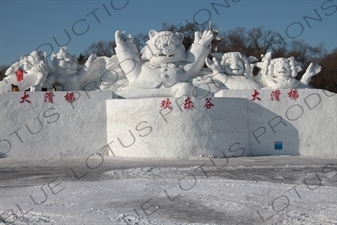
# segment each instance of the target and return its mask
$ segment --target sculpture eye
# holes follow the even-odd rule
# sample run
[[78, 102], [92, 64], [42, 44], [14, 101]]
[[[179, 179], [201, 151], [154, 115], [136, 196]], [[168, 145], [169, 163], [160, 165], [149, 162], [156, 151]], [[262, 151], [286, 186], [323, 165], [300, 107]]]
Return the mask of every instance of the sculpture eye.
[[174, 40], [173, 41], [172, 39], [168, 41], [168, 45], [171, 46], [169, 45], [174, 45], [174, 43], [175, 45]]
[[166, 35], [162, 35], [164, 36], [160, 36], [155, 42], [155, 45], [157, 49], [163, 50], [165, 49], [172, 48], [172, 45], [174, 45], [174, 40], [173, 40], [168, 36]]

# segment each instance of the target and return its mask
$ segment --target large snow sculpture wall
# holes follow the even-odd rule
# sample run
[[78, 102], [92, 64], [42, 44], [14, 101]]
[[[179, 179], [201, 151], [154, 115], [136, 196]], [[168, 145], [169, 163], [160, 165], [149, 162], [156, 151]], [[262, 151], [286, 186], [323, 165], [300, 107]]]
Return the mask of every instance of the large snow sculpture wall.
[[187, 97], [169, 98], [171, 104], [167, 104], [167, 98], [130, 99], [114, 99], [113, 92], [75, 92], [76, 101], [72, 103], [67, 102], [64, 97], [68, 92], [54, 92], [53, 103], [44, 101], [45, 92], [29, 92], [27, 98], [21, 103], [24, 92], [12, 93], [0, 95], [1, 119], [0, 148], [1, 157], [52, 157], [86, 155], [96, 153], [119, 156], [136, 157], [190, 158], [204, 156], [217, 156], [221, 157], [261, 155], [275, 155], [336, 156], [337, 134], [337, 95], [327, 91], [311, 89], [299, 89], [297, 98], [290, 98], [291, 90], [280, 90], [279, 99], [271, 93], [276, 90], [260, 90], [254, 96], [254, 90], [223, 90], [210, 100], [209, 108], [205, 107], [207, 103], [206, 98], [189, 98], [194, 107], [190, 109], [183, 108]]
[[17, 92], [0, 95], [0, 105], [1, 109], [0, 118], [1, 122], [0, 143], [0, 151], [4, 157], [52, 157], [67, 156], [86, 155], [99, 150], [106, 141], [106, 109], [105, 100], [113, 97], [112, 92], [73, 92], [76, 99], [73, 103], [69, 103], [65, 99], [66, 92], [54, 92], [53, 103], [44, 101], [44, 96], [46, 92], [28, 92], [28, 97], [21, 103], [24, 92]]

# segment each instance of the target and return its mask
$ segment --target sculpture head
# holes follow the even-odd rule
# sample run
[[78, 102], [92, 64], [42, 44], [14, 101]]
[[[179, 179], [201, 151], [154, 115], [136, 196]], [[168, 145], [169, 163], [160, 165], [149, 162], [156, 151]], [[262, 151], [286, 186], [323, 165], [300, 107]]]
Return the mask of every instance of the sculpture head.
[[223, 66], [224, 72], [228, 75], [235, 76], [239, 76], [243, 75], [247, 76], [251, 76], [251, 67], [250, 63], [255, 61], [257, 59], [254, 57], [249, 58], [244, 55], [244, 54], [237, 52], [229, 52], [222, 55], [221, 65]]
[[151, 64], [169, 63], [173, 63], [187, 60], [186, 57], [185, 49], [182, 43], [184, 36], [182, 33], [176, 32], [178, 33], [173, 33], [169, 31], [164, 31], [158, 32], [154, 30], [150, 30], [149, 35], [149, 39], [146, 44], [141, 51], [141, 59], [145, 61], [150, 61]]
[[[0, 82], [0, 87], [1, 91], [11, 91], [10, 83], [17, 85], [20, 90], [25, 90], [34, 86], [38, 84], [39, 81], [44, 79], [51, 71], [46, 57], [46, 53], [41, 51], [33, 51], [28, 55], [20, 57], [20, 60], [19, 60], [6, 70], [4, 82]], [[14, 88], [16, 91], [15, 87]]]
[[20, 59], [18, 64], [19, 68], [20, 68], [27, 72], [31, 71], [38, 72], [48, 73], [49, 72], [49, 68], [48, 63], [46, 59], [46, 53], [41, 51], [33, 51], [30, 55], [22, 56]]
[[19, 67], [25, 71], [29, 71], [30, 70], [34, 67], [37, 62], [37, 58], [36, 57], [35, 58], [32, 54], [27, 56], [23, 56], [20, 58], [19, 65], [20, 63]]
[[78, 61], [77, 63], [77, 58], [74, 54], [73, 56], [68, 53], [67, 51], [67, 47], [63, 46], [62, 46], [57, 54], [52, 53], [51, 58], [51, 59], [53, 66], [58, 73], [64, 75], [72, 74], [77, 73], [79, 66]]
[[291, 57], [289, 58], [280, 58], [272, 59], [268, 67], [268, 76], [279, 78], [292, 77], [296, 77], [299, 71], [300, 72], [302, 70], [301, 63], [297, 62], [294, 58], [295, 57]]

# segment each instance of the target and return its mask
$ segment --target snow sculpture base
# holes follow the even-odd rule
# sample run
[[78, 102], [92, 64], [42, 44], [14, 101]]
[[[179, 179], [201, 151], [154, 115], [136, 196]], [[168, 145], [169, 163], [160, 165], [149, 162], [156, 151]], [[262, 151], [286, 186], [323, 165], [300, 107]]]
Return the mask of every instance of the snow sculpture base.
[[271, 101], [271, 90], [259, 90], [259, 100], [251, 101], [254, 90], [221, 90], [212, 100], [214, 106], [209, 109], [204, 108], [205, 98], [191, 98], [195, 108], [188, 110], [184, 109], [185, 97], [177, 98], [170, 98], [172, 109], [161, 109], [161, 102], [168, 98], [126, 99], [117, 99], [113, 92], [75, 92], [76, 101], [72, 104], [65, 101], [66, 92], [55, 91], [53, 103], [43, 101], [46, 92], [30, 92], [26, 102], [20, 103], [24, 92], [17, 92], [0, 95], [0, 106], [3, 110], [0, 114], [1, 127], [0, 134], [0, 157], [41, 157], [90, 156], [98, 153], [105, 157], [109, 155], [128, 157], [175, 158], [195, 158], [211, 156], [225, 157], [248, 156], [278, 155], [325, 156], [336, 157], [337, 135], [337, 95], [328, 91], [311, 89], [298, 89], [298, 99], [290, 99], [288, 95], [289, 89], [282, 89], [279, 101]]
[[205, 98], [198, 99], [192, 98], [195, 108], [191, 110], [185, 110], [183, 104], [186, 97], [176, 98], [170, 98], [173, 110], [160, 108], [161, 102], [164, 98], [157, 98], [126, 100], [106, 100], [107, 114], [107, 140], [111, 148], [111, 155], [127, 157], [191, 158], [200, 157], [225, 157], [275, 155], [329, 156], [336, 156], [337, 152], [335, 151], [337, 130], [337, 95], [328, 91], [309, 89], [297, 90], [299, 95], [297, 99], [290, 99], [288, 95], [289, 89], [283, 89], [279, 101], [271, 101], [270, 95], [273, 90], [259, 90], [261, 100], [251, 101], [251, 96], [255, 90], [221, 90], [212, 101], [215, 106], [209, 109], [204, 108]]
[[[170, 98], [172, 105], [172, 110], [160, 108], [161, 102], [167, 98], [157, 98], [130, 100], [107, 100], [107, 140], [114, 154], [118, 156], [129, 157], [150, 157], [173, 158], [193, 158], [203, 156], [224, 157], [222, 151], [226, 154], [226, 157], [239, 156], [245, 156], [249, 155], [249, 146], [247, 128], [247, 99], [229, 98], [212, 99], [212, 102], [215, 106], [209, 109], [204, 107], [205, 99], [191, 99], [194, 104], [194, 109], [184, 109], [184, 102], [185, 96], [180, 98]], [[228, 149], [234, 152], [227, 152]]]

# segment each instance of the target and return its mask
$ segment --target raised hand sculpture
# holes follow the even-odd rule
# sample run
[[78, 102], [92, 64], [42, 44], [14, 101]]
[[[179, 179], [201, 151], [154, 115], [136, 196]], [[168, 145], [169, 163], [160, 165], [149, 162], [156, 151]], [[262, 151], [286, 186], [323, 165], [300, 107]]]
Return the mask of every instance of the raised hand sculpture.
[[312, 77], [318, 74], [321, 70], [321, 66], [317, 65], [318, 64], [311, 63], [302, 77], [300, 81], [295, 79], [295, 78], [302, 69], [301, 63], [296, 61], [294, 57], [284, 58], [279, 58], [271, 59], [271, 53], [267, 53], [262, 59], [262, 62], [256, 64], [261, 70], [261, 75], [262, 79], [265, 84], [265, 88], [278, 89], [304, 88], [310, 88], [309, 84]]
[[[193, 76], [197, 76], [203, 67], [205, 59], [209, 53], [208, 46], [213, 38], [212, 31], [206, 31], [202, 33], [198, 32], [195, 33], [195, 40], [190, 49], [186, 52], [182, 42], [184, 37], [182, 33], [173, 33], [169, 31], [164, 31], [158, 32], [152, 29], [149, 33], [149, 39], [139, 54], [133, 40], [132, 35], [127, 36], [125, 33], [117, 31], [115, 37], [117, 47], [115, 49], [120, 66], [124, 72], [130, 84], [124, 90], [125, 97], [147, 97], [170, 96], [179, 96], [187, 94], [193, 90], [193, 85], [188, 82]], [[128, 89], [133, 91], [125, 91]]]
[[67, 51], [67, 47], [61, 47], [58, 53], [56, 54], [53, 53], [51, 56], [51, 60], [54, 68], [54, 71], [48, 75], [45, 82], [46, 86], [51, 87], [56, 84], [62, 85], [64, 91], [78, 91], [82, 90], [81, 85], [85, 80], [92, 76], [96, 74], [102, 74], [104, 71], [106, 62], [104, 57], [98, 57], [94, 54], [91, 54], [86, 62], [83, 66], [78, 64], [76, 55], [70, 55]]
[[0, 87], [2, 92], [8, 92], [11, 88], [11, 84], [17, 85], [20, 90], [30, 89], [30, 91], [41, 91], [43, 82], [44, 82], [47, 76], [51, 70], [48, 65], [48, 62], [46, 58], [46, 53], [39, 51], [33, 51], [32, 53], [26, 56], [22, 56], [19, 61], [15, 63], [10, 67], [6, 71], [4, 80], [0, 82]]
[[254, 57], [248, 57], [241, 53], [237, 52], [230, 52], [222, 55], [220, 60], [220, 54], [215, 54], [216, 57], [213, 57], [212, 61], [207, 58], [206, 60], [206, 64], [213, 72], [213, 79], [221, 81], [228, 89], [258, 89], [262, 87], [262, 83], [257, 79], [255, 79], [252, 72], [253, 70], [253, 63], [258, 60]]

